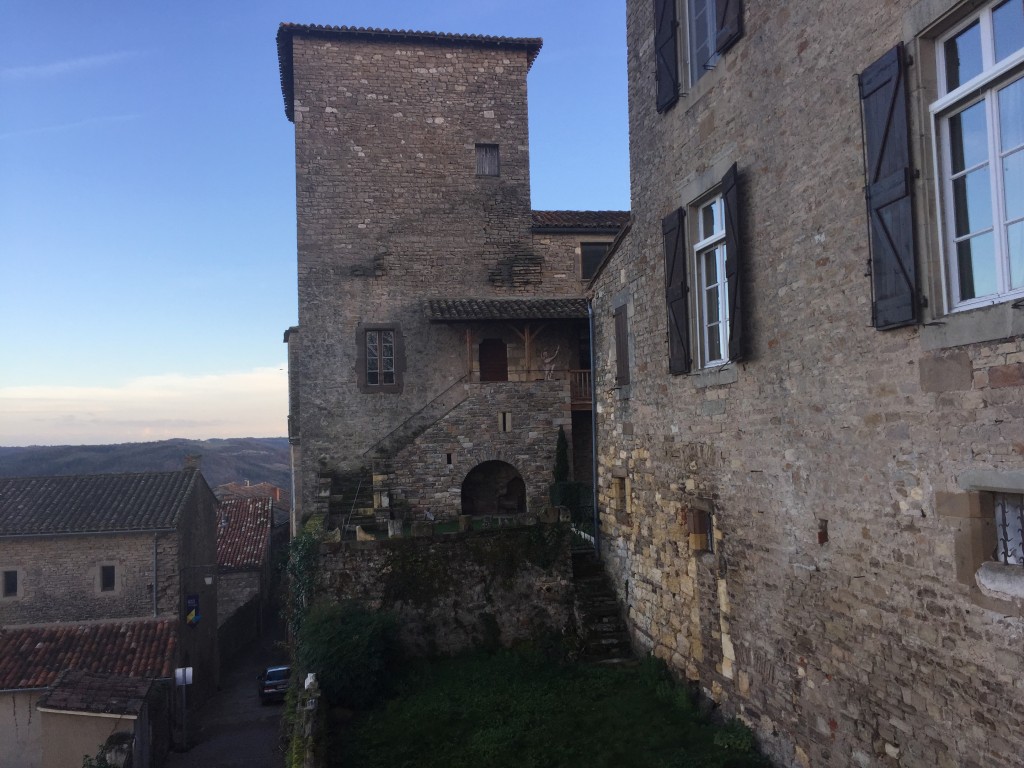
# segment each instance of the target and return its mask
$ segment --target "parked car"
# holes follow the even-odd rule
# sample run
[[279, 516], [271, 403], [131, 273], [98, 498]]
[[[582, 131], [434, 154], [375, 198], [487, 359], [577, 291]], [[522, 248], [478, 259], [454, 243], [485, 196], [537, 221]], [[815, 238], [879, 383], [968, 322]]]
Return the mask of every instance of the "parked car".
[[258, 691], [261, 703], [265, 704], [270, 701], [283, 701], [288, 688], [291, 671], [290, 666], [273, 666], [267, 668], [258, 675]]

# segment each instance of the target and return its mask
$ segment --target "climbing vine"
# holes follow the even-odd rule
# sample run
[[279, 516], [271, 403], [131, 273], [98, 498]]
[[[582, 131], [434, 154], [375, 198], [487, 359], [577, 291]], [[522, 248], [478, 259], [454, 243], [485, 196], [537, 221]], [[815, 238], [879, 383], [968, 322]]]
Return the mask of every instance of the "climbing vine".
[[315, 518], [306, 523], [302, 531], [293, 538], [289, 546], [288, 558], [285, 570], [289, 580], [288, 603], [288, 618], [289, 628], [293, 634], [297, 633], [313, 600], [318, 580], [320, 560], [319, 548], [323, 535], [323, 526], [321, 521]]

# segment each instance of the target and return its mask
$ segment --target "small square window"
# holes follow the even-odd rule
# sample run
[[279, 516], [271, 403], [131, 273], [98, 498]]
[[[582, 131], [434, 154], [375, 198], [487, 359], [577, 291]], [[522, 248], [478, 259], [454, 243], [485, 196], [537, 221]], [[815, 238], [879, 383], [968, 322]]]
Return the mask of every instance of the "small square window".
[[18, 570], [5, 570], [3, 573], [3, 588], [2, 597], [16, 597], [18, 593]]
[[114, 565], [102, 565], [100, 569], [100, 590], [103, 592], [111, 592], [115, 590], [116, 580], [116, 570]]
[[500, 176], [499, 144], [476, 144], [476, 174], [479, 176]]

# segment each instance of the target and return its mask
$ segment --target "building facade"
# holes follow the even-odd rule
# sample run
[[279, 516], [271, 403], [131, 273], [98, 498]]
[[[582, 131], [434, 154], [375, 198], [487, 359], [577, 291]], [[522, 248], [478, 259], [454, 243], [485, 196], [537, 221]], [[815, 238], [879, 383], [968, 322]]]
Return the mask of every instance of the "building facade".
[[[508, 514], [536, 511], [547, 502], [559, 426], [573, 432], [572, 408], [590, 410], [588, 318], [582, 283], [625, 219], [622, 212], [531, 211], [526, 76], [540, 48], [541, 40], [282, 24], [277, 37], [286, 115], [295, 125], [297, 193], [299, 325], [289, 330], [290, 432], [294, 461], [296, 522], [331, 496], [352, 508], [370, 507], [378, 517], [437, 518], [466, 512]], [[589, 418], [579, 420], [576, 441], [589, 445]], [[374, 492], [372, 502], [357, 502], [360, 488]]]
[[218, 683], [216, 501], [200, 472], [191, 469], [177, 472], [38, 477], [0, 479], [0, 626], [7, 628], [31, 625], [61, 625], [149, 618], [174, 620], [176, 628], [177, 666], [195, 667], [195, 700], [200, 702], [215, 691]]
[[1024, 296], [1024, 11], [1020, 2], [918, 1], [761, 4], [732, 1], [627, 0], [632, 226], [593, 280], [602, 552], [629, 616], [636, 645], [667, 660], [728, 712], [746, 719], [781, 766], [1020, 766], [1024, 571], [1021, 567], [1021, 506], [1024, 489], [1024, 317], [1018, 304]]

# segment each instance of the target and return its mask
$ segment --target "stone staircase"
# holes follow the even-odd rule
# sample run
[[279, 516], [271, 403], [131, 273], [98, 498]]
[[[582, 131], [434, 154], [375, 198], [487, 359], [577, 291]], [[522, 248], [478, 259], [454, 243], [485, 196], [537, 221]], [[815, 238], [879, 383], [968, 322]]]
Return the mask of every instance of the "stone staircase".
[[575, 586], [574, 611], [575, 619], [582, 643], [581, 660], [603, 663], [618, 663], [634, 660], [628, 628], [623, 618], [618, 601], [602, 563], [593, 550], [572, 552], [573, 581]]

